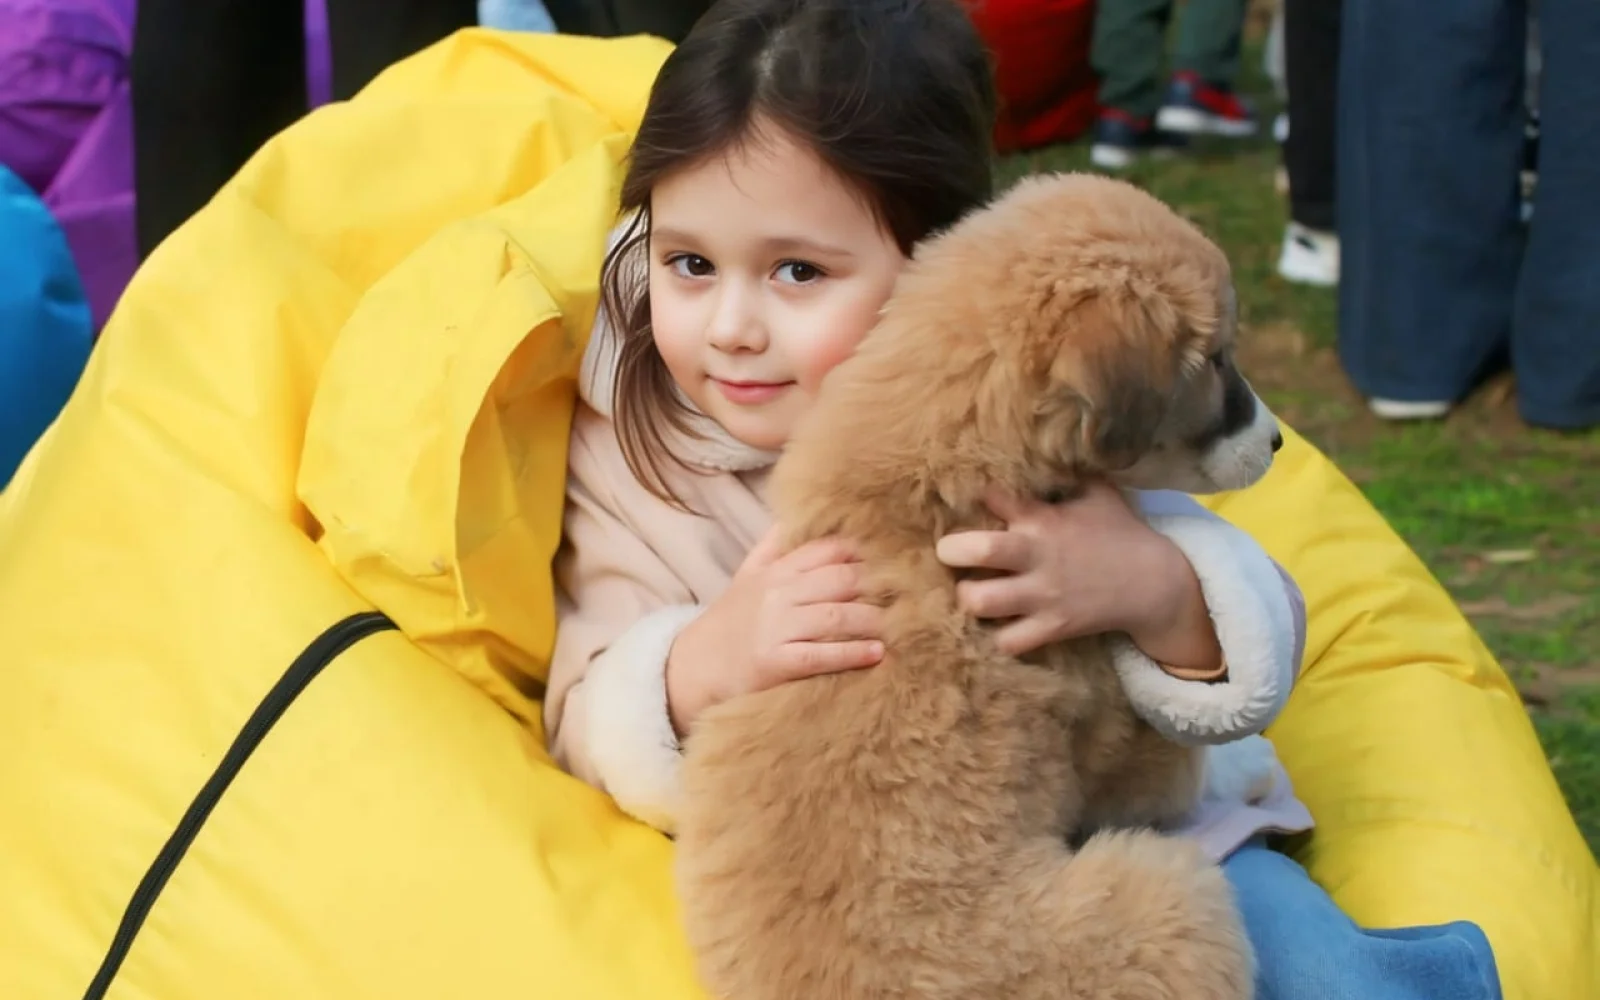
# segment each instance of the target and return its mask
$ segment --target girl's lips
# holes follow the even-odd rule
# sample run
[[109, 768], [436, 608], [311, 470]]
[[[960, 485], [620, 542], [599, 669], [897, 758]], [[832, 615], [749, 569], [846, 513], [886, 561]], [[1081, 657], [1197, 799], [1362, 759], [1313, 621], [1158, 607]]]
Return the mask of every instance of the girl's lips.
[[758, 405], [773, 400], [794, 383], [790, 382], [767, 382], [729, 381], [718, 379], [712, 379], [721, 393], [732, 403], [743, 406]]

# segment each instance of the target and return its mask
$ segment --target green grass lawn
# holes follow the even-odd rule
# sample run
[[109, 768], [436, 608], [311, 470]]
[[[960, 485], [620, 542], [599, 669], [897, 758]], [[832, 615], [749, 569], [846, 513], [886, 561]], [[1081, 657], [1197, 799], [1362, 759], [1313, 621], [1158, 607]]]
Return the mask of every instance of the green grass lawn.
[[[1393, 427], [1373, 420], [1345, 379], [1332, 352], [1336, 334], [1336, 293], [1287, 284], [1275, 272], [1286, 209], [1272, 182], [1279, 156], [1269, 138], [1243, 144], [1206, 143], [1184, 158], [1140, 165], [1127, 176], [1184, 212], [1221, 243], [1233, 262], [1243, 318], [1242, 351], [1247, 372], [1277, 413], [1331, 456], [1414, 547], [1457, 600], [1522, 690], [1554, 769], [1592, 849], [1600, 854], [1600, 433], [1561, 435], [1529, 429], [1516, 419], [1509, 380], [1492, 384], [1444, 423]], [[1010, 158], [1005, 171], [1088, 169], [1086, 145], [1078, 144]], [[1247, 55], [1246, 86], [1268, 113], [1275, 111], [1254, 51]]]

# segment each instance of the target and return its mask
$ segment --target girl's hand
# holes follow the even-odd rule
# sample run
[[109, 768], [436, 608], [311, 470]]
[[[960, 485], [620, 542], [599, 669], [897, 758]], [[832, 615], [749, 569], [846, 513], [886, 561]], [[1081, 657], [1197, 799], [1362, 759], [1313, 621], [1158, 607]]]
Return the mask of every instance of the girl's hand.
[[813, 541], [782, 555], [775, 528], [749, 553], [726, 591], [679, 634], [667, 658], [666, 681], [669, 714], [680, 738], [704, 709], [739, 695], [767, 689], [788, 681], [815, 675], [873, 666], [882, 659], [882, 608], [861, 601], [862, 570], [849, 545], [835, 540]]
[[937, 546], [938, 559], [951, 568], [983, 570], [1004, 575], [958, 583], [961, 608], [981, 619], [1008, 620], [995, 635], [1000, 649], [1018, 656], [1053, 642], [1110, 631], [1124, 631], [1145, 654], [1178, 675], [1212, 676], [1222, 668], [1222, 656], [1197, 577], [1178, 547], [1139, 519], [1116, 488], [1097, 482], [1071, 501], [1055, 505], [992, 491], [987, 505], [1006, 525], [1005, 530], [960, 532], [946, 536]]

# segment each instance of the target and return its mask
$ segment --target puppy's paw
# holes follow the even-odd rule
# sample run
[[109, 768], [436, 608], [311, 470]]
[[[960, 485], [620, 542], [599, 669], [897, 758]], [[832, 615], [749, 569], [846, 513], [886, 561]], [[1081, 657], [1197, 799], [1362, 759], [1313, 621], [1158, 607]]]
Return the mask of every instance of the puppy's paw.
[[1208, 748], [1206, 753], [1203, 798], [1256, 804], [1265, 799], [1275, 788], [1278, 771], [1275, 749], [1265, 737], [1254, 735]]

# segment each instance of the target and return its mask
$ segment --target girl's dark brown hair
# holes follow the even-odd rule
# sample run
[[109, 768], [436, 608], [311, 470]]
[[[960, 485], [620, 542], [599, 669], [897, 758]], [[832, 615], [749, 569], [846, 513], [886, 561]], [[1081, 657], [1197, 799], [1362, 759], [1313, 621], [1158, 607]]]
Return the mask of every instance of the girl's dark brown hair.
[[959, 0], [723, 0], [714, 4], [664, 62], [652, 89], [629, 159], [620, 197], [622, 212], [633, 216], [622, 238], [607, 255], [602, 274], [603, 302], [622, 342], [612, 404], [619, 441], [630, 472], [654, 494], [684, 509], [663, 475], [664, 462], [674, 460], [663, 434], [667, 427], [692, 435], [687, 411], [653, 343], [646, 265], [651, 191], [663, 177], [744, 142], [757, 118], [807, 145], [866, 198], [903, 253], [985, 201], [992, 194], [992, 131], [996, 106], [989, 53]]

